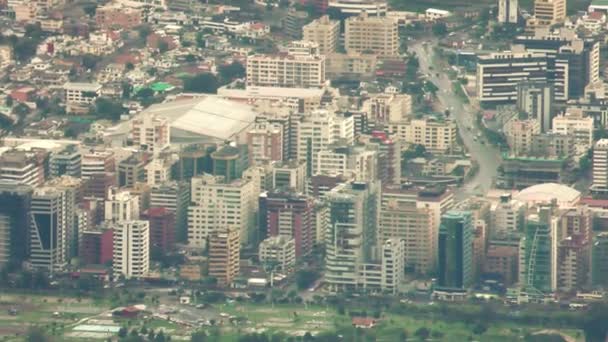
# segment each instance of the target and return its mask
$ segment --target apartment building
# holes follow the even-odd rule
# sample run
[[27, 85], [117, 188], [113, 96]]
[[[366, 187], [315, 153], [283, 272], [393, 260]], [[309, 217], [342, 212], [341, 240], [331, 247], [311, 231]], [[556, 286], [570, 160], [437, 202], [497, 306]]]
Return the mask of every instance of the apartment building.
[[91, 177], [96, 174], [105, 174], [109, 172], [115, 172], [115, 160], [113, 152], [109, 151], [91, 151], [83, 153], [81, 164], [81, 170], [82, 178], [86, 179]]
[[100, 84], [92, 83], [83, 83], [67, 82], [63, 87], [65, 93], [66, 111], [69, 113], [87, 113], [90, 105], [93, 104], [97, 97], [101, 96], [101, 90], [102, 86]]
[[280, 163], [274, 163], [272, 166], [272, 189], [291, 189], [297, 193], [304, 193], [306, 189], [306, 161], [289, 160], [291, 161]]
[[490, 234], [492, 238], [497, 238], [504, 237], [522, 230], [524, 226], [525, 216], [525, 204], [512, 198], [511, 194], [505, 194], [500, 196], [499, 202], [494, 205], [491, 211], [491, 225]]
[[11, 181], [22, 184], [26, 184], [34, 187], [41, 186], [45, 179], [44, 162], [45, 154], [41, 152], [29, 152], [13, 150], [2, 153], [0, 156], [0, 180], [7, 181]]
[[592, 182], [591, 190], [595, 192], [608, 192], [608, 139], [601, 139], [596, 141], [593, 149], [593, 159]]
[[293, 272], [296, 263], [295, 240], [284, 236], [273, 236], [262, 241], [259, 246], [259, 259], [262, 264], [269, 265], [273, 265], [274, 270], [284, 273], [289, 273]]
[[107, 221], [117, 222], [124, 221], [130, 221], [139, 219], [140, 215], [140, 203], [139, 196], [131, 194], [129, 191], [122, 191], [116, 188], [110, 188], [104, 207], [105, 211], [104, 219]]
[[191, 188], [187, 182], [168, 181], [163, 183], [152, 186], [150, 190], [150, 208], [163, 208], [175, 214], [175, 240], [178, 242], [186, 242], [188, 234], [188, 206], [190, 202], [190, 192]]
[[372, 95], [362, 103], [362, 111], [368, 113], [368, 120], [378, 123], [388, 123], [401, 122], [409, 119], [413, 109], [412, 104], [412, 97], [408, 94], [401, 94], [384, 93]]
[[512, 154], [516, 156], [526, 156], [530, 154], [532, 147], [533, 136], [540, 133], [541, 130], [539, 121], [532, 119], [521, 120], [517, 119], [513, 119], [505, 125], [504, 132]]
[[436, 119], [428, 118], [416, 119], [388, 124], [389, 135], [394, 139], [399, 140], [404, 143], [416, 144], [423, 145], [427, 150], [438, 153], [448, 153], [453, 151], [456, 146], [457, 127], [455, 123], [448, 119]]
[[132, 121], [132, 127], [131, 132], [134, 145], [139, 146], [140, 150], [146, 151], [151, 153], [156, 154], [170, 146], [170, 125], [167, 119], [159, 116], [144, 114]]
[[[524, 81], [517, 85], [517, 99], [516, 104], [519, 111], [528, 114], [529, 118], [537, 120], [540, 125], [540, 129], [542, 133], [547, 132], [551, 129], [552, 120], [554, 116], [554, 103], [556, 98], [555, 85], [547, 82], [532, 82]], [[559, 98], [564, 100], [563, 96]]]
[[574, 110], [566, 113], [563, 115], [557, 116], [553, 118], [553, 132], [573, 137], [575, 142], [576, 150], [576, 154], [580, 156], [586, 153], [593, 145], [594, 121], [592, 117], [583, 117], [581, 112], [575, 114]]
[[4, 68], [11, 64], [13, 61], [13, 53], [12, 48], [8, 45], [0, 45], [0, 69]]
[[377, 179], [379, 174], [378, 165], [379, 154], [377, 149], [373, 146], [361, 145], [348, 145], [340, 143], [335, 143], [320, 151], [316, 154], [315, 174], [334, 175], [342, 175], [346, 178], [358, 181], [371, 181]]
[[155, 249], [164, 254], [170, 252], [174, 249], [175, 239], [175, 213], [163, 207], [154, 207], [142, 212], [141, 219], [149, 222], [150, 242], [150, 248]]
[[95, 15], [95, 19], [97, 27], [103, 29], [114, 29], [119, 28], [128, 30], [136, 27], [142, 24], [144, 19], [142, 9], [124, 6], [119, 4], [111, 4], [103, 6], [96, 9]]
[[238, 275], [240, 270], [239, 266], [240, 256], [240, 242], [238, 230], [232, 230], [224, 231], [220, 230], [210, 234], [209, 239], [209, 276], [217, 279], [217, 284], [222, 287], [229, 286]]
[[59, 177], [65, 175], [80, 178], [81, 176], [81, 171], [82, 155], [76, 145], [68, 145], [67, 147], [59, 151], [51, 153], [49, 162], [50, 176], [53, 177]]
[[321, 88], [325, 83], [325, 59], [324, 55], [284, 54], [265, 55], [256, 54], [247, 57], [247, 86], [277, 87]]
[[247, 132], [246, 137], [248, 148], [249, 159], [253, 165], [266, 163], [274, 161], [281, 161], [283, 158], [283, 126], [278, 124], [267, 122], [258, 122]]
[[400, 45], [398, 31], [398, 23], [396, 19], [388, 17], [384, 17], [370, 16], [364, 12], [358, 16], [345, 19], [344, 47], [347, 53], [370, 53], [385, 57], [399, 56], [399, 47]]
[[149, 273], [150, 253], [149, 222], [140, 220], [119, 221], [114, 227], [113, 232], [113, 275], [116, 280], [123, 275], [126, 279], [133, 278], [140, 278], [145, 276]]
[[534, 17], [538, 26], [549, 26], [563, 23], [566, 17], [566, 0], [534, 0]]
[[319, 54], [326, 55], [336, 52], [339, 45], [340, 27], [340, 22], [336, 20], [331, 20], [326, 14], [303, 27], [303, 40], [318, 43]]

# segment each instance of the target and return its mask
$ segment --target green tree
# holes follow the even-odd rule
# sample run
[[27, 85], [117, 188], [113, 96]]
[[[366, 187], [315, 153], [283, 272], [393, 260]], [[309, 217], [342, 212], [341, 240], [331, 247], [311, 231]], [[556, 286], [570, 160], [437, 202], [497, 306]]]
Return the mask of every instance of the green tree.
[[190, 340], [192, 342], [203, 342], [207, 341], [207, 335], [202, 331], [199, 331], [192, 333]]
[[10, 96], [6, 96], [5, 101], [5, 106], [10, 107], [12, 107], [14, 102], [12, 97], [9, 95]]
[[192, 77], [184, 80], [184, 91], [190, 92], [201, 93], [216, 93], [218, 86], [218, 80], [213, 74], [209, 73], [202, 73]]
[[125, 69], [128, 71], [130, 71], [134, 69], [135, 67], [133, 63], [131, 62], [127, 62], [125, 65]]
[[169, 49], [169, 45], [166, 41], [162, 40], [160, 40], [158, 44], [158, 49], [160, 53], [164, 53], [168, 51]]
[[315, 271], [309, 270], [299, 270], [296, 274], [296, 282], [298, 289], [302, 290], [305, 289], [309, 288], [318, 278], [319, 277], [319, 273]]
[[430, 331], [429, 329], [425, 327], [420, 327], [422, 328], [417, 329], [414, 334], [417, 337], [421, 340], [426, 340], [430, 335]]
[[83, 6], [83, 10], [87, 16], [91, 17], [95, 16], [97, 8], [97, 5], [94, 3], [90, 3], [92, 4], [87, 4]]
[[438, 22], [432, 26], [432, 31], [435, 36], [442, 37], [446, 35], [447, 33], [447, 28], [446, 24], [442, 22]]
[[604, 303], [593, 303], [585, 315], [582, 321], [581, 327], [585, 334], [585, 338], [587, 342], [604, 342], [608, 333], [608, 326], [606, 323], [608, 320], [608, 304]]
[[200, 31], [201, 32], [197, 32], [195, 40], [196, 42], [197, 47], [201, 48], [205, 48], [206, 46], [206, 41], [204, 32]]
[[109, 119], [117, 122], [120, 118], [120, 116], [126, 112], [126, 108], [120, 103], [104, 97], [99, 97], [101, 98], [96, 99], [93, 112], [91, 114], [101, 118]]
[[487, 327], [486, 325], [482, 323], [478, 323], [473, 327], [472, 332], [477, 335], [480, 335], [486, 332], [487, 331]]
[[146, 25], [141, 25], [137, 27], [137, 31], [140, 39], [144, 42], [147, 38], [152, 32], [152, 30], [150, 26]]
[[32, 327], [28, 329], [28, 330], [25, 338], [26, 342], [47, 342], [52, 340], [50, 338], [41, 328], [37, 327]]
[[245, 77], [245, 73], [246, 71], [244, 67], [241, 63], [237, 61], [233, 61], [232, 63], [225, 65], [221, 65], [219, 68], [219, 72], [220, 78], [223, 83], [228, 83], [235, 79]]
[[82, 61], [82, 66], [86, 68], [87, 69], [94, 69], [98, 62], [101, 61], [101, 58], [97, 56], [89, 54], [87, 54], [83, 56]]

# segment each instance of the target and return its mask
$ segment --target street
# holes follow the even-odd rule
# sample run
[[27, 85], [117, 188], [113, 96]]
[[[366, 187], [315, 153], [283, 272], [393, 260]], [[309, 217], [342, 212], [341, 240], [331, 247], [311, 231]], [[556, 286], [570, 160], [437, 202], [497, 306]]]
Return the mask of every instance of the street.
[[455, 192], [456, 200], [461, 200], [471, 196], [486, 194], [492, 186], [497, 173], [497, 168], [501, 163], [500, 151], [488, 143], [482, 143], [482, 139], [475, 139], [481, 132], [475, 123], [476, 110], [470, 105], [464, 103], [452, 89], [452, 82], [444, 71], [441, 65], [435, 65], [433, 58], [433, 51], [432, 46], [437, 46], [437, 41], [424, 40], [427, 44], [423, 45], [423, 41], [418, 41], [408, 47], [409, 51], [415, 52], [419, 60], [420, 72], [428, 75], [427, 79], [436, 85], [440, 89], [437, 93], [437, 99], [444, 109], [450, 109], [450, 115], [456, 122], [459, 134], [468, 152], [479, 165], [477, 173]]

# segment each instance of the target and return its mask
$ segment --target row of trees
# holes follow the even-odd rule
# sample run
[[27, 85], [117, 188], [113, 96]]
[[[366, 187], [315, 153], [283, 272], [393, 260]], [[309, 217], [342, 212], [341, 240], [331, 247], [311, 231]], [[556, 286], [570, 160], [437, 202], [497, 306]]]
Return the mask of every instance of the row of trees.
[[230, 64], [220, 66], [218, 71], [219, 79], [213, 73], [201, 73], [185, 79], [183, 84], [184, 90], [188, 92], [205, 93], [216, 93], [219, 86], [229, 83], [236, 79], [245, 77], [245, 69], [241, 63], [235, 61]]

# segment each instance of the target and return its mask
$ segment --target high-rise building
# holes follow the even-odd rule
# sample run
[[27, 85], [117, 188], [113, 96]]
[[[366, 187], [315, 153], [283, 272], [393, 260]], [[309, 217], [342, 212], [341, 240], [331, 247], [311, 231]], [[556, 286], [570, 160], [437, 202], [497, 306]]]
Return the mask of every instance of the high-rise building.
[[133, 137], [133, 144], [140, 147], [141, 150], [156, 154], [170, 146], [170, 125], [167, 119], [163, 117], [151, 115], [142, 115], [142, 116], [133, 120], [131, 133]]
[[388, 7], [386, 0], [330, 0], [328, 4], [328, 9], [332, 9], [340, 13], [339, 17], [342, 18], [359, 15], [362, 13], [366, 13], [371, 16], [377, 16], [382, 17], [387, 15]]
[[594, 287], [599, 287], [604, 288], [608, 283], [608, 232], [601, 232], [596, 234], [593, 240], [591, 261], [592, 259], [591, 268], [591, 282]]
[[258, 54], [247, 57], [247, 86], [286, 87], [294, 87], [309, 88], [322, 87], [325, 82], [325, 57], [321, 55], [288, 54], [286, 55], [263, 55]]
[[405, 260], [406, 249], [404, 241], [399, 239], [388, 239], [382, 244], [381, 255], [381, 290], [386, 291], [396, 295], [399, 291], [399, 286], [404, 278]]
[[259, 259], [262, 264], [270, 265], [274, 267], [274, 270], [286, 273], [291, 273], [294, 269], [296, 264], [295, 239], [283, 236], [274, 236], [266, 239], [261, 242], [259, 248]]
[[382, 184], [401, 184], [401, 144], [399, 140], [394, 139], [390, 139], [387, 133], [379, 131], [375, 131], [370, 135], [361, 135], [358, 137], [358, 141], [367, 145], [376, 145], [378, 148], [378, 177], [382, 182]]
[[177, 165], [176, 172], [173, 178], [180, 181], [189, 180], [195, 176], [201, 175], [204, 173], [213, 173], [213, 162], [210, 154], [218, 148], [214, 145], [194, 144], [186, 146], [179, 151], [179, 161]]
[[282, 125], [268, 122], [257, 122], [247, 133], [248, 155], [253, 165], [265, 163], [272, 161], [279, 161], [283, 160], [283, 129]]
[[145, 276], [149, 273], [150, 251], [149, 223], [147, 221], [135, 220], [121, 221], [114, 226], [113, 233], [113, 274], [116, 279], [122, 275], [126, 278], [140, 278]]
[[545, 293], [553, 292], [557, 287], [557, 248], [558, 238], [554, 227], [551, 208], [539, 208], [539, 214], [534, 214], [529, 216], [525, 227], [525, 234], [520, 243], [519, 262], [519, 282], [520, 286], [526, 289], [539, 291]]
[[484, 264], [483, 265], [483, 270], [485, 274], [499, 275], [505, 286], [510, 286], [516, 282], [518, 278], [519, 251], [519, 247], [505, 244], [496, 244], [491, 242], [488, 247]]
[[216, 278], [218, 286], [227, 286], [231, 284], [235, 277], [239, 274], [240, 249], [239, 230], [229, 230], [227, 231], [216, 231], [209, 235], [209, 276]]
[[331, 144], [338, 141], [342, 141], [347, 145], [353, 144], [354, 140], [354, 122], [352, 116], [348, 117], [331, 113], [325, 110], [312, 111], [309, 116], [303, 117], [296, 123], [297, 145], [297, 160], [306, 162], [307, 170], [307, 175], [313, 175], [316, 168], [317, 154]]
[[472, 256], [473, 235], [472, 216], [470, 212], [464, 211], [450, 211], [442, 216], [438, 244], [438, 271], [437, 284], [438, 288], [444, 289], [465, 290], [473, 284], [473, 263]]
[[259, 221], [260, 225], [259, 230], [261, 235], [265, 237], [282, 236], [295, 239], [295, 254], [298, 259], [310, 253], [312, 249], [315, 239], [315, 227], [314, 204], [313, 198], [301, 194], [289, 193], [264, 193], [259, 196]]
[[557, 247], [556, 257], [557, 269], [557, 288], [561, 291], [568, 292], [582, 289], [588, 285], [590, 278], [591, 256], [591, 244], [592, 216], [590, 210], [585, 206], [579, 206], [575, 208], [568, 208], [561, 211], [558, 216], [556, 233], [559, 241]]
[[423, 207], [419, 208], [416, 203], [417, 197], [417, 191], [404, 190], [397, 186], [384, 187], [382, 191], [380, 216], [379, 223], [379, 233], [378, 243], [381, 244], [389, 239], [403, 240], [407, 248], [405, 250], [405, 266], [408, 272], [419, 274], [430, 274], [434, 269], [434, 265], [436, 250], [433, 243], [433, 219], [431, 210]]
[[142, 212], [141, 219], [149, 222], [149, 226], [150, 250], [156, 250], [160, 253], [165, 254], [173, 250], [175, 242], [175, 213], [163, 207], [155, 207]]
[[30, 225], [31, 216], [30, 214], [31, 200], [33, 189], [28, 185], [2, 181], [0, 184], [0, 269], [7, 267], [12, 269], [20, 266], [22, 262], [26, 260], [27, 255], [29, 235], [27, 229]]
[[539, 26], [549, 26], [563, 23], [566, 17], [566, 0], [534, 0], [534, 16]]
[[600, 193], [608, 192], [608, 139], [599, 139], [595, 144], [593, 150], [593, 159], [592, 182], [591, 191]]
[[249, 167], [247, 145], [231, 146], [233, 145], [224, 145], [217, 150], [211, 153], [211, 158], [213, 162], [213, 174], [216, 176], [223, 176], [226, 182], [230, 182], [233, 180], [241, 178], [243, 171]]
[[40, 188], [36, 188], [32, 196], [29, 245], [29, 256], [32, 267], [52, 272], [63, 270], [68, 261], [68, 249], [67, 214], [69, 210], [65, 192], [51, 187], [44, 187]]
[[525, 120], [513, 119], [506, 123], [504, 129], [504, 133], [511, 153], [515, 156], [528, 156], [532, 149], [533, 137], [540, 133], [541, 129], [539, 121], [535, 119], [527, 119]]
[[502, 52], [479, 56], [477, 61], [476, 82], [476, 91], [478, 100], [483, 103], [514, 103], [517, 99], [517, 87], [520, 82], [525, 81], [546, 82], [548, 77], [547, 55], [543, 53], [515, 52]]
[[82, 201], [82, 191], [83, 185], [81, 179], [64, 175], [60, 177], [52, 179], [45, 184], [45, 186], [55, 189], [63, 193], [64, 209], [65, 234], [66, 244], [66, 256], [67, 260], [77, 255], [78, 255], [78, 227], [76, 217], [76, 211]]
[[155, 208], [164, 208], [171, 212], [173, 212], [175, 216], [175, 240], [178, 242], [186, 242], [188, 235], [188, 206], [190, 203], [190, 185], [186, 182], [180, 182], [171, 181], [153, 186], [150, 191], [150, 209]]
[[89, 178], [93, 175], [98, 174], [104, 174], [116, 171], [115, 166], [115, 161], [114, 154], [109, 151], [91, 151], [91, 152], [83, 154], [82, 158], [81, 167], [81, 172], [82, 178]]
[[525, 218], [525, 204], [512, 198], [511, 194], [505, 194], [500, 196], [500, 199], [496, 206], [492, 208], [491, 217], [491, 223], [490, 236], [493, 237], [499, 238], [507, 236], [523, 230]]
[[516, 24], [518, 23], [519, 13], [518, 0], [499, 0], [498, 11], [498, 22], [503, 23], [509, 23]]
[[139, 197], [130, 193], [129, 191], [120, 191], [116, 188], [111, 188], [108, 193], [107, 199], [105, 202], [105, 211], [104, 220], [116, 222], [125, 221], [130, 221], [139, 219], [140, 213], [140, 204]]
[[371, 145], [364, 145], [360, 144], [354, 145], [340, 143], [336, 143], [328, 146], [317, 153], [314, 174], [338, 175], [342, 175], [348, 179], [359, 181], [372, 181], [378, 178], [379, 171], [378, 168], [379, 164], [378, 162], [379, 152]]
[[448, 153], [454, 150], [457, 145], [457, 127], [454, 121], [449, 119], [433, 118], [423, 118], [419, 119], [415, 119], [399, 122], [389, 123], [388, 128], [389, 134], [391, 138], [405, 143], [423, 145], [427, 150], [438, 153]]
[[239, 240], [245, 245], [256, 240], [255, 212], [257, 207], [257, 195], [255, 191], [253, 182], [238, 179], [231, 182], [225, 182], [223, 177], [206, 174], [202, 176], [192, 178], [191, 191], [191, 203], [189, 207], [188, 224], [188, 243], [193, 246], [204, 247], [210, 234], [220, 229], [239, 231]]
[[382, 93], [380, 94], [370, 95], [370, 97], [363, 102], [362, 111], [369, 113], [369, 120], [378, 123], [402, 122], [409, 119], [412, 112], [412, 95], [406, 94]]
[[13, 181], [22, 184], [26, 184], [34, 187], [41, 186], [43, 183], [45, 178], [44, 161], [45, 157], [43, 153], [11, 150], [3, 153], [0, 156], [0, 180]]
[[325, 15], [311, 22], [303, 27], [303, 40], [314, 42], [318, 44], [320, 54], [325, 55], [336, 52], [339, 45], [340, 26], [340, 22], [336, 20], [332, 20], [326, 15]]
[[553, 123], [552, 128], [553, 132], [567, 136], [573, 137], [575, 148], [575, 153], [580, 156], [585, 154], [593, 145], [594, 119], [591, 117], [584, 117], [581, 112], [577, 113], [573, 110], [572, 110], [564, 115], [560, 115], [553, 118]]
[[304, 161], [291, 160], [283, 163], [274, 163], [272, 166], [272, 189], [291, 189], [297, 193], [304, 193], [306, 185], [306, 162]]
[[520, 112], [524, 112], [528, 114], [530, 118], [538, 121], [540, 125], [540, 130], [542, 133], [547, 132], [551, 129], [552, 121], [554, 114], [553, 106], [555, 94], [553, 85], [546, 82], [529, 82], [525, 81], [517, 84], [517, 107]]
[[121, 161], [118, 166], [118, 187], [133, 187], [136, 183], [145, 181], [145, 157], [141, 154], [134, 154]]
[[98, 227], [98, 228], [87, 230], [80, 232], [79, 257], [79, 261], [81, 265], [99, 264], [102, 265], [112, 261], [113, 259], [113, 229], [110, 227]]
[[388, 17], [369, 16], [365, 11], [358, 16], [349, 18], [345, 20], [344, 47], [348, 53], [372, 53], [380, 56], [389, 57], [398, 56], [400, 44], [398, 30], [398, 24], [396, 19]]
[[81, 177], [81, 162], [82, 156], [76, 145], [69, 145], [61, 151], [51, 153], [49, 164], [50, 172], [51, 177], [58, 177], [64, 175], [79, 178]]

